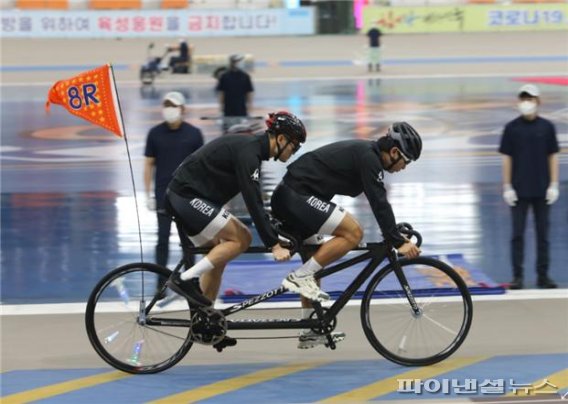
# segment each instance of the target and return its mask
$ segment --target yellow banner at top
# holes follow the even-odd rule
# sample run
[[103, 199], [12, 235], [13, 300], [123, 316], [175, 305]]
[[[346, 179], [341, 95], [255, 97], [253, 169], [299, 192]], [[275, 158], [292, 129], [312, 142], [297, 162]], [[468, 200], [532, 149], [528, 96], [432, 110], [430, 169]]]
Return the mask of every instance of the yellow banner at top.
[[479, 5], [451, 6], [408, 7], [366, 7], [363, 11], [363, 31], [367, 30], [375, 23], [383, 33], [431, 33], [454, 32], [478, 32], [568, 30], [568, 3], [559, 4]]

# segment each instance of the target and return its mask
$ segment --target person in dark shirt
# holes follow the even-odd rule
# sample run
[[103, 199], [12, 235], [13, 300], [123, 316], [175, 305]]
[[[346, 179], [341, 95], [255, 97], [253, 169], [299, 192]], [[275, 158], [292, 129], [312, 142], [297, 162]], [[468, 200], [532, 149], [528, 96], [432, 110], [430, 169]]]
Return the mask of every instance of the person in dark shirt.
[[509, 286], [510, 289], [523, 289], [524, 233], [528, 208], [532, 208], [534, 215], [537, 240], [537, 286], [541, 288], [556, 288], [557, 284], [548, 277], [549, 263], [549, 243], [548, 239], [549, 217], [549, 208], [559, 197], [559, 168], [558, 157], [559, 147], [556, 135], [556, 130], [552, 122], [539, 116], [538, 109], [540, 102], [540, 90], [534, 84], [525, 84], [519, 90], [518, 95], [520, 116], [506, 124], [498, 151], [503, 154], [503, 199], [511, 207], [513, 224], [511, 245], [512, 251], [513, 279]]
[[165, 214], [164, 207], [166, 190], [175, 170], [184, 159], [203, 145], [203, 137], [200, 130], [183, 120], [185, 99], [182, 93], [176, 92], [171, 92], [166, 94], [163, 100], [163, 106], [162, 113], [164, 121], [150, 130], [147, 136], [145, 152], [144, 181], [147, 207], [152, 211], [157, 210], [158, 226], [158, 240], [155, 255], [156, 263], [167, 268], [169, 253], [169, 239], [171, 228], [171, 220], [169, 215]]
[[168, 51], [179, 51], [179, 55], [170, 57], [169, 65], [173, 73], [190, 73], [191, 60], [190, 47], [187, 42], [185, 38], [180, 38], [178, 46], [168, 46]]
[[[283, 180], [274, 191], [271, 201], [272, 211], [275, 217], [283, 222], [285, 227], [309, 243], [319, 237], [329, 235], [334, 237], [320, 246], [313, 256], [298, 269], [288, 275], [282, 282], [283, 287], [302, 295], [302, 308], [310, 309], [312, 300], [320, 301], [329, 300], [329, 295], [320, 289], [314, 278], [315, 273], [343, 256], [359, 244], [363, 236], [363, 229], [353, 216], [330, 200], [336, 195], [356, 196], [365, 193], [385, 239], [401, 253], [411, 258], [420, 254], [419, 248], [399, 233], [391, 206], [388, 201], [383, 181], [384, 171], [392, 173], [405, 169], [407, 165], [419, 158], [422, 146], [421, 138], [411, 126], [403, 121], [392, 125], [387, 134], [377, 141], [363, 140], [349, 140], [332, 143], [305, 154], [289, 166]], [[309, 348], [327, 342], [326, 337], [308, 333], [300, 336], [300, 348]], [[309, 310], [303, 310], [305, 315]]]
[[241, 122], [243, 118], [247, 117], [252, 106], [254, 88], [249, 74], [242, 70], [241, 64], [244, 60], [244, 56], [235, 54], [230, 56], [229, 61], [229, 69], [221, 75], [216, 87], [220, 106], [223, 116], [223, 128], [225, 132], [230, 127]]
[[368, 71], [372, 72], [374, 65], [377, 72], [381, 71], [380, 70], [380, 61], [381, 57], [380, 50], [381, 43], [380, 42], [380, 37], [382, 36], [382, 32], [378, 28], [376, 22], [371, 29], [367, 32], [367, 36], [369, 40], [368, 66]]
[[225, 265], [248, 248], [252, 240], [250, 232], [244, 224], [222, 207], [240, 192], [263, 243], [270, 248], [275, 260], [281, 261], [290, 259], [290, 251], [280, 245], [278, 236], [272, 226], [263, 206], [260, 183], [260, 169], [262, 161], [271, 158], [285, 162], [297, 151], [306, 139], [306, 133], [303, 123], [294, 115], [282, 111], [268, 115], [266, 132], [259, 136], [228, 135], [215, 139], [185, 159], [176, 171], [167, 191], [167, 199], [173, 213], [181, 220], [190, 239], [197, 246], [214, 245], [207, 255], [182, 274], [175, 275], [168, 280], [168, 286], [194, 304], [202, 306], [210, 306], [217, 296]]

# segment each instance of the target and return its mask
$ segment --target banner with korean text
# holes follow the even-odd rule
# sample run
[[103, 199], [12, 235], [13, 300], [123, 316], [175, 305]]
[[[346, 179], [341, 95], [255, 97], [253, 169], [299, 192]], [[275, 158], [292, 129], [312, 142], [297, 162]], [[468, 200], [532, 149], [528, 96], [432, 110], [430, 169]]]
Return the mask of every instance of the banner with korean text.
[[368, 30], [373, 23], [377, 24], [380, 30], [386, 33], [431, 33], [454, 32], [490, 32], [513, 31], [537, 31], [568, 30], [568, 3], [554, 3], [546, 4], [479, 5], [451, 6], [409, 7], [366, 7], [363, 11], [364, 31]]
[[313, 7], [303, 7], [296, 9], [222, 10], [137, 10], [103, 11], [13, 11], [3, 10], [0, 21], [2, 37], [58, 38], [67, 37], [77, 38], [128, 37], [233, 36], [309, 35], [315, 33], [315, 20]]

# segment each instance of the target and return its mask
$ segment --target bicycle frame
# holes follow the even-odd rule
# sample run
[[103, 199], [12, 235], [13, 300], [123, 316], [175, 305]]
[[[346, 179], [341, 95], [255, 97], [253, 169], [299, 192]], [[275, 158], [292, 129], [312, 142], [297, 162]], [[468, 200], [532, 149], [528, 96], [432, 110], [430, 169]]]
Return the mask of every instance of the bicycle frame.
[[[331, 323], [347, 303], [367, 279], [372, 275], [383, 260], [388, 257], [391, 263], [397, 263], [396, 253], [385, 243], [369, 243], [362, 247], [358, 247], [352, 251], [367, 251], [357, 256], [324, 269], [316, 274], [316, 279], [320, 279], [331, 275], [344, 269], [365, 261], [370, 260], [369, 262], [333, 304], [324, 312], [319, 303], [314, 302], [313, 306], [317, 314], [318, 319], [251, 319], [227, 320], [227, 330], [236, 330], [279, 329], [293, 329], [316, 328]], [[221, 311], [224, 316], [228, 316], [285, 293], [287, 290], [281, 286], [231, 306]], [[191, 322], [187, 320], [177, 320], [151, 317], [146, 318], [146, 324], [152, 325], [191, 327]], [[198, 254], [207, 253], [211, 248], [191, 247], [182, 241], [182, 248], [184, 252], [184, 257], [188, 254]], [[251, 247], [244, 253], [266, 253], [270, 251], [263, 247]], [[416, 305], [408, 287], [404, 288], [414, 310]], [[396, 271], [397, 265], [395, 269], [402, 285], [408, 285], [401, 271]], [[302, 246], [298, 252], [302, 253], [318, 246]], [[174, 270], [179, 271], [183, 266], [186, 258], [182, 258]], [[150, 304], [146, 309], [146, 316], [153, 305]]]
[[[209, 307], [195, 307], [187, 299], [181, 307], [166, 307], [167, 302], [159, 303], [167, 287], [167, 283], [157, 290], [153, 286], [154, 280], [171, 276], [172, 271], [158, 265], [146, 263], [133, 263], [117, 268], [102, 279], [92, 292], [88, 302], [85, 321], [90, 341], [99, 355], [115, 368], [132, 373], [156, 373], [175, 365], [189, 350], [194, 342], [212, 346], [220, 352], [226, 347], [234, 345], [234, 340], [225, 337], [228, 330], [254, 330], [309, 329], [328, 340], [325, 346], [333, 350], [342, 338], [336, 338], [333, 332], [338, 322], [337, 316], [361, 287], [368, 281], [361, 303], [361, 322], [366, 337], [376, 351], [390, 361], [407, 366], [428, 365], [439, 362], [454, 353], [465, 340], [471, 324], [472, 302], [466, 284], [457, 272], [448, 265], [433, 258], [398, 259], [397, 251], [389, 242], [368, 244], [352, 250], [363, 252], [315, 273], [315, 279], [321, 279], [358, 264], [362, 267], [335, 301], [324, 308], [317, 302], [312, 302], [313, 311], [309, 318], [271, 318], [267, 315], [257, 319], [245, 316], [229, 320], [230, 316], [287, 292], [283, 285], [220, 310]], [[133, 363], [123, 357], [129, 357], [129, 346], [119, 347], [120, 353], [105, 348], [108, 336], [118, 334], [118, 329], [133, 321], [134, 331], [148, 326], [157, 334], [147, 334], [149, 342], [155, 341], [152, 336], [177, 338], [179, 346], [169, 359], [156, 363], [150, 358], [143, 363]], [[142, 273], [142, 295], [127, 302], [128, 312], [138, 312], [126, 322], [120, 317], [113, 326], [117, 330], [111, 335], [104, 319], [103, 329], [99, 329], [97, 319], [100, 313], [106, 315], [106, 307], [96, 309], [100, 296], [113, 281], [133, 273]], [[413, 280], [416, 272], [415, 265], [431, 268], [434, 274], [443, 274], [455, 283], [452, 290], [461, 298], [456, 305], [447, 305], [444, 300], [438, 301], [444, 305], [427, 310], [431, 303], [437, 303], [438, 287], [422, 291], [420, 282], [416, 283], [416, 290], [411, 289], [408, 279]], [[407, 326], [401, 328], [402, 334], [393, 340], [390, 334], [377, 333], [372, 324], [381, 324], [381, 313], [393, 316], [405, 315]], [[187, 237], [182, 236], [183, 257], [173, 271], [178, 274], [188, 263], [189, 254], [207, 254], [212, 247], [193, 248]], [[319, 246], [300, 245], [294, 236], [278, 231], [289, 240], [291, 254], [299, 252], [304, 263]], [[371, 311], [370, 304], [376, 293], [395, 298], [397, 306], [393, 312], [388, 301], [386, 305], [379, 305]], [[424, 329], [445, 330], [438, 343], [424, 347]], [[408, 224], [402, 223], [396, 226], [408, 237], [416, 237], [417, 245], [421, 245], [421, 235]], [[268, 253], [269, 249], [262, 247], [250, 247], [246, 253]], [[150, 277], [148, 285], [154, 293], [144, 294], [144, 273]], [[430, 297], [431, 302], [420, 300], [420, 308], [413, 295]], [[160, 327], [178, 327], [178, 332], [156, 329]], [[264, 336], [250, 338], [296, 338], [288, 336]], [[114, 289], [110, 295], [103, 299], [103, 304], [116, 295]], [[416, 331], [407, 337], [411, 328]], [[407, 351], [407, 342], [413, 346]], [[138, 301], [137, 308], [130, 304]], [[386, 257], [385, 265], [379, 268]], [[448, 317], [448, 326], [443, 325]], [[137, 274], [132, 279], [137, 280]]]

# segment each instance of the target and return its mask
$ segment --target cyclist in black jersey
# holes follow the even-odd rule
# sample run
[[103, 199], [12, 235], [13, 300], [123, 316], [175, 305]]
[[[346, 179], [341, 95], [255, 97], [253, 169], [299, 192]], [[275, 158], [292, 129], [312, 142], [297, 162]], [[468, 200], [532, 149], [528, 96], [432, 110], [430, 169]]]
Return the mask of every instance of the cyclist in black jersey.
[[[376, 141], [364, 140], [349, 140], [332, 143], [305, 154], [287, 168], [287, 173], [272, 195], [271, 203], [273, 215], [283, 222], [285, 226], [308, 242], [327, 234], [334, 237], [322, 244], [310, 259], [283, 280], [282, 286], [302, 295], [302, 308], [311, 308], [311, 300], [324, 301], [329, 299], [329, 295], [320, 289], [313, 276], [316, 272], [340, 258], [360, 243], [363, 237], [363, 230], [354, 217], [330, 200], [336, 195], [356, 196], [363, 192], [367, 198], [384, 237], [401, 253], [410, 258], [418, 256], [421, 252], [418, 247], [399, 233], [391, 206], [388, 201], [383, 179], [385, 171], [392, 173], [405, 169], [407, 165], [419, 158], [423, 144], [418, 133], [407, 122], [397, 122], [390, 127], [387, 134]], [[318, 340], [307, 341], [307, 346], [302, 346], [302, 334], [299, 347], [310, 347], [327, 342], [325, 338], [313, 337]]]
[[295, 153], [306, 140], [306, 131], [302, 122], [293, 114], [282, 111], [270, 114], [266, 122], [267, 128], [264, 134], [259, 136], [229, 135], [218, 138], [208, 143], [186, 158], [176, 170], [167, 190], [167, 201], [171, 210], [182, 222], [189, 237], [196, 246], [214, 245], [207, 255], [182, 274], [172, 277], [167, 286], [199, 306], [210, 306], [217, 296], [225, 265], [248, 248], [252, 239], [251, 233], [244, 224], [222, 207], [240, 192], [264, 244], [271, 249], [275, 260], [282, 261], [290, 259], [290, 251], [279, 244], [279, 240], [264, 209], [260, 185], [260, 172], [261, 162], [270, 158], [285, 162]]

